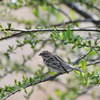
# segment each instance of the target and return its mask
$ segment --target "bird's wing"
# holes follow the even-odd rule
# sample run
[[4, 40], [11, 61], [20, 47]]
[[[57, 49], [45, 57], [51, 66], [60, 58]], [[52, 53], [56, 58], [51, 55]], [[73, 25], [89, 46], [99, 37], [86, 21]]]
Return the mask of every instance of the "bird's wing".
[[67, 69], [67, 62], [63, 60], [63, 59], [56, 55], [54, 56], [56, 60], [57, 62], [58, 60], [59, 66], [62, 70], [63, 68], [63, 71], [68, 72]]

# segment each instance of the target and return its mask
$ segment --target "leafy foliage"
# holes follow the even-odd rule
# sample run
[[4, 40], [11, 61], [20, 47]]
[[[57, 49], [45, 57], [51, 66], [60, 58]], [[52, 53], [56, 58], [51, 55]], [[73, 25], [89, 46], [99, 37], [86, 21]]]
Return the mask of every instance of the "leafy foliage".
[[[5, 99], [17, 92], [20, 91], [24, 90], [26, 100], [29, 100], [32, 94], [34, 94], [34, 88], [29, 92], [28, 90], [27, 92], [27, 87], [35, 87], [35, 85], [46, 94], [48, 100], [53, 100], [56, 98], [52, 96], [52, 91], [58, 100], [74, 100], [78, 97], [88, 93], [88, 90], [91, 89], [91, 92], [94, 86], [98, 86], [99, 88], [100, 82], [100, 70], [99, 66], [100, 62], [100, 33], [99, 28], [95, 29], [95, 34], [93, 31], [89, 31], [87, 27], [85, 32], [83, 32], [81, 26], [85, 24], [81, 23], [76, 16], [76, 11], [75, 13], [74, 9], [69, 11], [68, 14], [64, 11], [61, 9], [63, 9], [62, 5], [66, 6], [67, 8], [67, 4], [74, 2], [73, 1], [79, 4], [89, 10], [93, 9], [92, 7], [96, 8], [94, 9], [100, 9], [95, 7], [94, 3], [100, 2], [97, 0], [88, 0], [89, 4], [87, 4], [87, 0], [70, 0], [70, 2], [67, 1], [69, 0], [13, 0], [7, 1], [5, 2], [1, 0], [0, 2], [0, 6], [4, 6], [0, 10], [1, 19], [5, 19], [10, 21], [12, 22], [7, 22], [4, 26], [1, 22], [0, 25], [0, 31], [1, 33], [0, 38], [0, 42], [4, 40], [8, 43], [7, 48], [2, 49], [2, 47], [1, 46], [0, 56], [1, 54], [0, 63], [0, 81], [7, 77], [6, 76], [15, 74], [16, 76], [21, 73], [22, 77], [22, 80], [20, 81], [16, 79], [13, 80], [14, 83], [12, 85], [6, 84], [2, 87], [0, 87], [0, 99]], [[55, 80], [51, 79], [52, 78], [48, 79], [49, 76], [56, 75], [56, 73], [49, 70], [50, 69], [46, 70], [44, 65], [38, 60], [39, 61], [36, 61], [37, 54], [42, 50], [44, 49], [48, 49], [49, 46], [51, 50], [51, 51], [56, 53], [57, 55], [61, 55], [62, 58], [66, 58], [67, 59], [69, 63], [74, 64], [75, 67], [79, 67], [83, 70], [83, 74], [77, 71], [71, 72], [69, 77], [63, 77], [63, 74], [62, 76], [58, 78], [54, 77]], [[34, 19], [23, 19], [25, 18], [19, 19], [13, 15], [15, 14], [11, 13], [11, 12], [16, 11], [24, 7], [26, 7], [31, 10], [32, 15], [33, 13]], [[55, 82], [56, 84], [54, 88], [50, 93], [44, 88], [48, 88], [46, 86], [38, 85], [37, 84], [44, 82], [49, 80], [53, 80], [52, 83]], [[14, 26], [13, 21], [23, 26], [25, 30], [18, 28], [20, 29], [13, 28]], [[13, 59], [12, 56], [16, 56], [18, 60], [21, 57], [22, 60], [18, 61]], [[66, 22], [65, 22], [66, 17], [70, 21]], [[79, 61], [75, 63], [72, 63], [76, 60], [74, 59], [79, 60]], [[62, 88], [59, 88], [58, 84], [59, 85], [59, 83]], [[94, 98], [98, 98], [97, 94]], [[62, 80], [63, 78], [65, 81], [64, 83]], [[24, 52], [28, 47], [28, 50]], [[90, 50], [92, 50], [88, 53], [86, 53]], [[33, 64], [29, 64], [30, 61]], [[38, 62], [36, 66], [35, 62]], [[45, 73], [45, 69], [46, 71], [48, 73]], [[3, 44], [4, 47], [6, 44]], [[79, 29], [77, 32], [77, 28]], [[62, 31], [59, 29], [63, 29]], [[13, 45], [13, 41], [15, 42]], [[18, 56], [19, 54], [20, 52], [20, 56]], [[63, 87], [64, 89], [63, 91], [62, 89]], [[67, 2], [66, 4], [64, 3]], [[67, 73], [66, 76], [68, 75]]]

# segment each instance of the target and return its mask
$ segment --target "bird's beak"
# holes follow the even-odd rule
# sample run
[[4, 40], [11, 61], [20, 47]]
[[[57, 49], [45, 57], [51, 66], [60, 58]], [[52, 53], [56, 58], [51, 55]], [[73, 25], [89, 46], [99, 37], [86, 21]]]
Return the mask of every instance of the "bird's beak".
[[38, 55], [41, 56], [43, 54], [41, 53]]

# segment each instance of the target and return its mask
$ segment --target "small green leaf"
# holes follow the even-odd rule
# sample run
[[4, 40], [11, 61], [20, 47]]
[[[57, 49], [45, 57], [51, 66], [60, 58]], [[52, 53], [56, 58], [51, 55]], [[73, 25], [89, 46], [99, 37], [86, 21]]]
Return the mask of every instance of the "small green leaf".
[[0, 28], [4, 28], [3, 27], [0, 23]]
[[32, 11], [36, 17], [39, 17], [39, 12], [38, 8], [33, 9]]
[[89, 84], [88, 83], [88, 79], [86, 79], [85, 82], [82, 83], [85, 85]]
[[70, 42], [70, 38], [71, 40], [73, 38], [73, 34], [71, 30], [70, 31], [70, 27], [69, 25], [66, 32], [67, 36], [66, 36]]
[[88, 44], [91, 45], [91, 41], [89, 39]]
[[16, 40], [17, 43], [22, 43], [18, 40]]
[[81, 62], [81, 66], [82, 70], [86, 70], [86, 61], [83, 59]]
[[4, 53], [5, 56], [9, 59], [10, 59], [10, 57], [8, 53]]
[[11, 29], [11, 23], [7, 23], [8, 27], [8, 29]]
[[27, 94], [28, 93], [26, 89], [24, 89], [24, 92]]
[[19, 87], [21, 84], [21, 82], [19, 80], [18, 83]]
[[57, 90], [55, 91], [58, 96], [62, 95], [61, 94], [61, 91], [59, 89], [55, 89]]
[[51, 35], [52, 33], [53, 38], [58, 39], [60, 39], [60, 37], [59, 33], [52, 32]]
[[67, 32], [62, 32], [61, 37], [64, 41], [65, 40], [67, 39]]
[[94, 42], [94, 45], [97, 45], [98, 43], [96, 39]]
[[76, 17], [74, 10], [71, 10], [70, 12], [70, 16], [73, 21], [74, 19], [75, 21]]
[[48, 100], [55, 100], [50, 96], [49, 95]]
[[72, 49], [76, 48], [76, 45], [73, 45]]
[[64, 45], [66, 45], [70, 42], [64, 41], [64, 43], [63, 41]]
[[15, 78], [14, 83], [17, 84], [17, 80]]
[[74, 70], [77, 74], [81, 76], [81, 72], [76, 70]]
[[98, 51], [94, 48], [93, 49], [98, 55]]
[[68, 28], [66, 33], [67, 35], [68, 40], [69, 39], [71, 35], [71, 31], [70, 28]]

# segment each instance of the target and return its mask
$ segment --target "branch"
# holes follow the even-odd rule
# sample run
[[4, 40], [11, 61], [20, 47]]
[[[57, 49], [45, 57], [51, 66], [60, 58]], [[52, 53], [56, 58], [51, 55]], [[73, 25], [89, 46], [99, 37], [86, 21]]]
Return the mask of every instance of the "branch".
[[71, 21], [71, 19], [69, 15], [62, 10], [60, 9], [55, 5], [49, 4], [50, 5], [55, 9], [62, 13], [63, 14]]
[[84, 4], [85, 4], [92, 7], [93, 8], [98, 9], [96, 10], [100, 11], [100, 7], [99, 7], [96, 5], [91, 4], [88, 2], [84, 2]]
[[73, 99], [75, 100], [79, 97], [87, 93], [90, 89], [94, 87], [93, 85], [91, 86], [89, 86], [80, 93], [78, 93], [78, 95]]
[[95, 61], [90, 63], [85, 66], [88, 66], [98, 64], [100, 63], [100, 59], [99, 61]]
[[[25, 86], [20, 89], [20, 88], [16, 90], [11, 93], [7, 94], [2, 100], [4, 100], [11, 96], [12, 95], [22, 90], [23, 89], [27, 88], [31, 86], [33, 86], [40, 83], [53, 80], [60, 75], [65, 74], [67, 73], [57, 73], [57, 74], [45, 77], [44, 78], [40, 80], [41, 79], [37, 79], [35, 82], [26, 84]], [[97, 61], [93, 62], [89, 64], [85, 65], [88, 66], [100, 63], [100, 61]], [[69, 72], [73, 71], [74, 70], [70, 70]], [[88, 52], [87, 55], [89, 52], [88, 50]]]
[[[20, 31], [20, 32], [10, 35], [12, 36], [8, 36], [1, 38], [0, 37], [0, 41], [7, 39], [9, 39], [13, 37], [21, 36], [27, 33], [31, 33], [40, 32], [51, 32], [56, 31], [53, 29], [35, 29], [29, 30], [25, 30], [11, 29], [6, 29], [4, 30], [11, 31]], [[71, 31], [95, 31], [100, 32], [100, 29], [93, 29], [79, 28], [80, 29], [76, 28], [71, 28]], [[58, 31], [67, 31], [67, 29], [56, 29], [57, 32]], [[2, 29], [1, 31], [3, 31]]]
[[[100, 20], [100, 18], [91, 12], [89, 12], [89, 11], [78, 4], [73, 2], [74, 3], [69, 3], [68, 1], [64, 0], [64, 4], [71, 8], [82, 16], [86, 18], [89, 18], [95, 20]], [[97, 25], [98, 24], [100, 24], [100, 22], [92, 22]]]
[[[26, 84], [21, 90], [20, 88], [16, 90], [11, 93], [6, 95], [2, 100], [4, 100], [11, 96], [12, 95], [22, 90], [23, 89], [27, 88], [31, 86], [33, 86], [40, 83], [53, 80], [60, 75], [62, 75], [62, 73], [61, 73], [57, 73], [57, 74], [45, 77], [44, 78], [40, 80], [41, 79], [37, 79], [35, 82]], [[100, 63], [100, 61], [97, 61], [93, 62], [89, 64], [85, 65], [88, 66]], [[78, 94], [80, 95], [84, 93], [83, 91], [82, 93]], [[68, 71], [71, 72], [73, 70]], [[65, 73], [63, 73], [63, 74], [67, 74]]]
[[91, 48], [90, 50], [88, 50], [85, 54], [80, 57], [75, 61], [71, 64], [74, 65], [87, 56], [92, 50]]
[[[47, 27], [55, 27], [63, 25], [65, 25], [73, 23], [73, 24], [79, 22], [91, 22], [100, 23], [100, 19], [98, 20], [96, 20], [88, 18], [86, 19], [79, 19], [71, 21], [63, 22], [64, 23], [55, 24], [48, 26], [44, 26]], [[94, 27], [98, 26], [100, 25], [97, 25]]]
[[[87, 47], [96, 48], [100, 49], [100, 46], [88, 45], [86, 45], [80, 44], [81, 46]], [[45, 41], [45, 42], [54, 40], [56, 39], [41, 39], [37, 41]], [[59, 41], [64, 41], [62, 39]], [[80, 45], [78, 44], [75, 45]]]
[[[53, 80], [54, 79], [58, 76], [62, 74], [61, 73], [57, 73], [57, 74], [43, 78], [42, 80], [38, 79], [33, 83], [30, 83], [24, 86], [23, 89], [27, 88], [31, 86], [33, 86], [40, 83], [47, 81]], [[16, 90], [11, 93], [6, 95], [2, 100], [4, 100], [11, 96], [12, 95], [22, 90], [18, 89]]]

